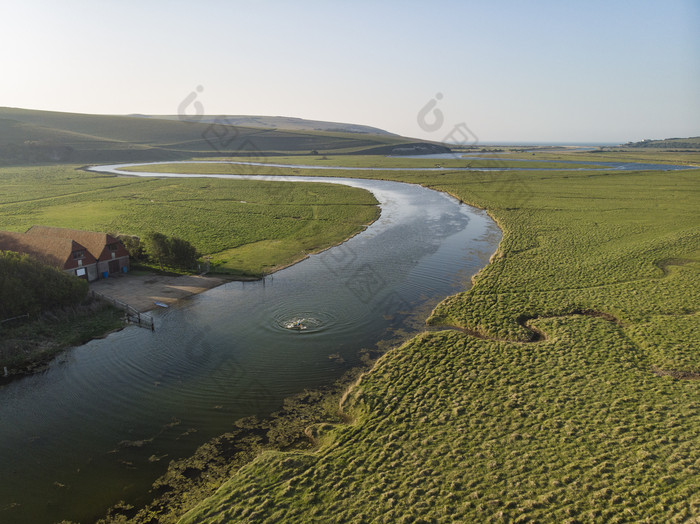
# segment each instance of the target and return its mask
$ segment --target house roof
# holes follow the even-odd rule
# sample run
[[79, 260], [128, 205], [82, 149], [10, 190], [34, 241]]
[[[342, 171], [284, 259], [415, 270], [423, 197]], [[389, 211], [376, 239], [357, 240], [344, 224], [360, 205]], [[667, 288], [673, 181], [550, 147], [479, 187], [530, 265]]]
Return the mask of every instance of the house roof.
[[73, 251], [86, 250], [84, 263], [90, 264], [95, 262], [94, 258], [86, 248], [86, 247], [73, 240], [64, 238], [38, 235], [39, 234], [30, 235], [19, 233], [0, 231], [0, 250], [12, 251], [28, 255], [46, 264], [64, 269], [67, 264], [72, 261], [72, 255]]
[[27, 230], [26, 234], [32, 236], [40, 236], [67, 239], [73, 240], [84, 246], [92, 255], [99, 259], [106, 245], [121, 242], [117, 239], [109, 234], [104, 233], [45, 226], [33, 226]]

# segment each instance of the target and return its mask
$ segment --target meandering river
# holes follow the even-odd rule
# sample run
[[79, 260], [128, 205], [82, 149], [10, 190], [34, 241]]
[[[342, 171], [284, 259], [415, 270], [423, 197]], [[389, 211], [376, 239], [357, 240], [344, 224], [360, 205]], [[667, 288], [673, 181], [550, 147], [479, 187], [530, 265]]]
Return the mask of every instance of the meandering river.
[[[430, 309], [445, 297], [469, 287], [469, 278], [485, 265], [500, 241], [500, 231], [486, 213], [467, 206], [446, 195], [419, 186], [385, 181], [334, 178], [266, 177], [283, 180], [340, 183], [373, 191], [383, 210], [379, 219], [357, 237], [258, 282], [233, 282], [180, 302], [177, 306], [154, 312], [156, 332], [132, 326], [71, 350], [56, 359], [45, 372], [0, 385], [0, 522], [27, 523], [55, 522], [63, 519], [90, 522], [119, 500], [139, 501], [171, 460], [191, 455], [199, 445], [231, 428], [235, 420], [252, 414], [264, 416], [279, 408], [284, 398], [307, 389], [331, 383], [349, 368], [360, 363], [363, 350], [374, 350], [379, 342], [395, 340], [419, 331]], [[137, 173], [141, 176], [168, 176], [161, 173]], [[305, 329], [289, 329], [300, 321]]]

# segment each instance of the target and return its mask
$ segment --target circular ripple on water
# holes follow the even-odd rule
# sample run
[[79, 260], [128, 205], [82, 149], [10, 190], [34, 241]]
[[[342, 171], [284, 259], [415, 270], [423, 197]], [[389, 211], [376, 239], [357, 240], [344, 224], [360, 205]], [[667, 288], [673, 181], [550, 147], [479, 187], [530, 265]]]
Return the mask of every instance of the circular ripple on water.
[[272, 324], [274, 329], [279, 330], [290, 331], [302, 333], [315, 333], [327, 330], [338, 323], [334, 315], [329, 312], [280, 312], [274, 316]]

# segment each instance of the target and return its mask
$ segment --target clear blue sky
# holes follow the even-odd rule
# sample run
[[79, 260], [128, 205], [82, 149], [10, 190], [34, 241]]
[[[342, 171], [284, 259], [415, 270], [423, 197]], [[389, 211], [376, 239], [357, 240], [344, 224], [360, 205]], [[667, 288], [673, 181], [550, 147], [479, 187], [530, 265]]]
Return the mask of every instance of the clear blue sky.
[[[197, 98], [207, 114], [248, 114], [289, 116], [372, 125], [405, 135], [440, 140], [462, 122], [482, 141], [622, 142], [647, 138], [700, 135], [700, 4], [698, 0], [614, 1], [384, 1], [172, 1], [160, 0], [80, 1], [4, 1], [0, 9], [1, 106], [106, 114], [175, 114], [183, 99], [201, 85]], [[418, 125], [418, 112], [439, 93], [443, 96], [435, 106], [443, 120], [428, 110], [430, 126]]]

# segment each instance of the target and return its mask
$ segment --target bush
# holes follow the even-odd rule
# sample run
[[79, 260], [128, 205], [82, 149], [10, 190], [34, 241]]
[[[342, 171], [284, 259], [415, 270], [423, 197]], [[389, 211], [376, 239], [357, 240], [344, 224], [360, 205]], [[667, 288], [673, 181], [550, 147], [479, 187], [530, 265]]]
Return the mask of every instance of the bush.
[[60, 270], [41, 263], [25, 255], [9, 252], [0, 252], [0, 320], [26, 314], [35, 314], [50, 310], [79, 304], [87, 297], [88, 285], [86, 281], [71, 276]]

